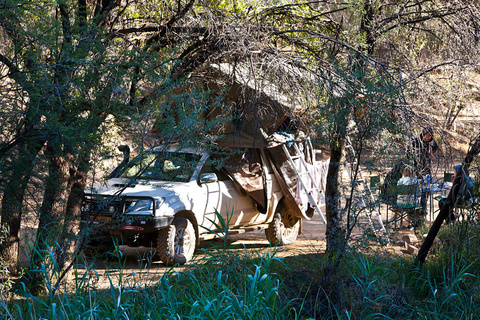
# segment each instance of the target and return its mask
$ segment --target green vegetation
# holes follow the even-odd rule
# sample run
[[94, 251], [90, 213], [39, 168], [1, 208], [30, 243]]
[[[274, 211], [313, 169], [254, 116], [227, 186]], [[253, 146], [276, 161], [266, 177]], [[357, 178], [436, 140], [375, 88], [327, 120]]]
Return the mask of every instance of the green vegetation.
[[[439, 230], [443, 245], [435, 248], [421, 269], [412, 270], [413, 261], [361, 248], [345, 249], [360, 212], [352, 208], [353, 186], [342, 184], [339, 175], [346, 137], [351, 136], [361, 164], [382, 174], [403, 156], [404, 144], [426, 124], [433, 124], [445, 155], [453, 148], [446, 137], [464, 108], [478, 102], [478, 84], [469, 77], [479, 70], [480, 6], [478, 1], [419, 0], [275, 1], [151, 0], [147, 1], [85, 0], [40, 1], [0, 0], [0, 159], [0, 295], [0, 319], [133, 318], [330, 319], [390, 318], [395, 319], [474, 319], [478, 313], [479, 227], [476, 213], [470, 214], [468, 222]], [[289, 120], [294, 129], [310, 130], [318, 146], [330, 148], [332, 169], [328, 178], [328, 256], [320, 254], [281, 259], [274, 248], [266, 253], [233, 253], [225, 237], [221, 250], [210, 249], [184, 271], [169, 270], [160, 281], [146, 282], [121, 270], [125, 258], [116, 250], [120, 277], [110, 278], [110, 289], [95, 289], [84, 271], [95, 274], [94, 266], [77, 256], [86, 232], [80, 223], [83, 192], [98, 175], [97, 160], [115, 154], [117, 141], [132, 143], [139, 154], [151, 143], [181, 141], [188, 145], [209, 146], [225, 133], [224, 124], [240, 117], [271, 134], [270, 113]], [[20, 239], [30, 238], [30, 265], [23, 270], [19, 268]], [[63, 272], [73, 266], [74, 285], [58, 289]], [[478, 123], [468, 124], [457, 133], [478, 137]], [[12, 276], [24, 275], [25, 284], [16, 284], [10, 293]], [[228, 235], [228, 221], [218, 221], [218, 229]], [[221, 63], [234, 67], [218, 77]], [[273, 92], [275, 96], [272, 107], [262, 99]], [[367, 152], [374, 159], [370, 165], [362, 160]], [[349, 126], [351, 119], [357, 123], [356, 133]], [[32, 234], [19, 233], [26, 224]], [[480, 139], [472, 157], [478, 157]], [[40, 282], [42, 291], [33, 291]]]
[[[3, 259], [0, 259], [0, 279], [2, 279], [0, 283], [0, 295], [2, 295], [11, 288], [12, 283], [12, 279], [10, 279], [10, 273], [8, 263], [9, 262]], [[8, 234], [8, 227], [0, 227], [0, 244], [4, 242]]]
[[[73, 279], [56, 294], [52, 293], [54, 283], [47, 281], [47, 291], [44, 295], [34, 296], [25, 291], [20, 284], [11, 292], [3, 292], [0, 309], [4, 319], [85, 319], [284, 319], [473, 319], [480, 311], [480, 300], [479, 255], [478, 250], [468, 251], [469, 247], [479, 248], [480, 242], [480, 229], [472, 224], [461, 223], [453, 227], [444, 229], [441, 235], [441, 245], [437, 247], [434, 255], [423, 269], [412, 269], [413, 263], [411, 257], [393, 255], [381, 250], [375, 251], [352, 249], [345, 254], [335, 275], [325, 275], [324, 268], [328, 262], [323, 253], [304, 254], [281, 258], [279, 248], [268, 248], [263, 251], [231, 245], [225, 251], [224, 242], [213, 242], [221, 245], [207, 247], [198, 252], [196, 260], [182, 271], [168, 270], [154, 281], [143, 264], [139, 266], [145, 274], [132, 274], [123, 269], [125, 258], [118, 250], [106, 271], [107, 288], [96, 288], [99, 275], [89, 262], [77, 260], [79, 264], [72, 272]], [[463, 234], [468, 230], [469, 237], [465, 239]], [[44, 272], [51, 266], [46, 265]]]

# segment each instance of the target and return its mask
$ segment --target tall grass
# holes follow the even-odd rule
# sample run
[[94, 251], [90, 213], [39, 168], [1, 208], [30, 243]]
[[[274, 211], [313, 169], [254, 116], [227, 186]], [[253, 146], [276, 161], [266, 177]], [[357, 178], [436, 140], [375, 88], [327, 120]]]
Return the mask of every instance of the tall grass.
[[[361, 250], [352, 250], [347, 252], [336, 274], [327, 276], [323, 273], [328, 260], [318, 252], [283, 258], [279, 257], [279, 248], [270, 248], [260, 251], [240, 249], [230, 246], [204, 248], [184, 270], [168, 269], [154, 281], [149, 276], [129, 273], [125, 267], [125, 258], [119, 250], [109, 259], [111, 264], [104, 273], [108, 284], [105, 288], [98, 287], [96, 283], [101, 276], [94, 268], [94, 263], [79, 258], [68, 281], [53, 294], [47, 284], [45, 295], [32, 296], [24, 286], [19, 286], [14, 293], [4, 292], [0, 302], [0, 319], [477, 319], [480, 312], [479, 252], [465, 246], [479, 246], [479, 230], [469, 223], [442, 229], [442, 245], [433, 251], [424, 267], [413, 270], [413, 257], [405, 258], [378, 251], [366, 253]], [[53, 261], [44, 265], [44, 277], [53, 280], [52, 274], [54, 266]], [[149, 265], [142, 264], [138, 266], [148, 274]]]
[[[0, 319], [158, 319], [293, 319], [298, 317], [297, 312], [291, 309], [289, 305], [280, 299], [280, 281], [276, 275], [270, 272], [270, 264], [278, 260], [273, 254], [237, 255], [221, 250], [216, 250], [202, 259], [198, 259], [183, 271], [168, 270], [155, 282], [140, 281], [131, 274], [124, 274], [122, 267], [124, 261], [122, 254], [118, 251], [117, 272], [105, 272], [108, 283], [108, 289], [97, 289], [93, 284], [99, 276], [90, 263], [79, 260], [83, 268], [74, 268], [73, 279], [54, 295], [49, 281], [45, 287], [46, 291], [44, 295], [37, 296], [31, 295], [23, 284], [17, 290], [17, 294], [2, 298], [0, 302]], [[44, 279], [51, 279], [53, 264], [44, 264]]]
[[416, 271], [415, 276], [411, 278], [410, 286], [413, 294], [422, 301], [422, 305], [416, 307], [417, 313], [424, 314], [433, 319], [478, 319], [480, 312], [480, 253], [478, 249], [480, 245], [480, 230], [476, 224], [469, 223], [472, 221], [463, 221], [452, 226], [444, 227], [439, 234], [442, 245], [436, 251], [424, 268]]

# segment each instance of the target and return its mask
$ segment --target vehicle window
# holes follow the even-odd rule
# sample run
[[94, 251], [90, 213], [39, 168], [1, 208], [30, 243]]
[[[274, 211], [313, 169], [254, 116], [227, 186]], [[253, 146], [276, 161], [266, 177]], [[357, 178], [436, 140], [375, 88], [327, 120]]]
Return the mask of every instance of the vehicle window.
[[154, 160], [155, 156], [155, 154], [149, 153], [145, 154], [142, 154], [138, 156], [131, 160], [120, 175], [121, 178], [132, 178], [134, 177], [142, 171]]
[[142, 156], [138, 156], [129, 163], [125, 170], [120, 176], [122, 178], [132, 178], [148, 180], [174, 181], [183, 182], [188, 182], [193, 174], [200, 157], [199, 155], [187, 153], [163, 152], [165, 153], [148, 153]]

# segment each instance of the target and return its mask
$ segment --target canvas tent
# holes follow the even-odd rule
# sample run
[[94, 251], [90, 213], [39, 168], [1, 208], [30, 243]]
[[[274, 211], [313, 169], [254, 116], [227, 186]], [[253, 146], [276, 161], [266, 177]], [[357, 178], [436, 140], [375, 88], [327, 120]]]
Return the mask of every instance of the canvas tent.
[[[287, 204], [297, 217], [311, 219], [314, 211], [299, 183], [299, 170], [309, 184], [321, 187], [325, 185], [326, 172], [325, 167], [328, 163], [315, 161], [315, 151], [306, 136], [301, 134], [304, 130], [308, 130], [304, 122], [295, 119], [299, 111], [299, 101], [293, 101], [284, 95], [279, 87], [266, 80], [260, 80], [252, 76], [252, 71], [242, 65], [220, 64], [212, 64], [202, 69], [196, 74], [196, 78], [201, 79], [207, 91], [215, 93], [222, 97], [229, 110], [227, 115], [232, 119], [228, 121], [221, 121], [213, 130], [217, 138], [214, 143], [216, 147], [235, 149], [228, 158], [226, 167], [238, 190], [251, 196], [256, 202], [259, 208], [265, 209], [268, 188], [263, 171], [266, 164], [273, 169], [285, 196]], [[300, 146], [307, 166], [302, 166], [298, 158], [294, 164], [289, 160], [282, 145], [289, 144], [288, 148], [293, 154], [292, 141]], [[204, 119], [198, 120], [213, 120], [217, 117], [225, 117], [225, 111], [216, 106], [204, 114]], [[315, 181], [309, 178], [306, 171], [310, 172]], [[321, 195], [317, 193], [314, 197], [320, 201]]]

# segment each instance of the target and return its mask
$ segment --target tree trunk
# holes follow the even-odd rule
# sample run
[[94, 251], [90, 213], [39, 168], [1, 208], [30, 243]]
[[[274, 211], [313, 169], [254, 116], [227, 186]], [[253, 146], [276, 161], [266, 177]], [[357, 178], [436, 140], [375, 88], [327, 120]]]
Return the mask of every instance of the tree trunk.
[[[38, 293], [41, 288], [43, 280], [41, 272], [41, 265], [44, 264], [49, 251], [57, 247], [61, 237], [61, 232], [65, 217], [65, 209], [68, 196], [69, 185], [72, 181], [69, 178], [69, 169], [71, 166], [71, 160], [67, 158], [57, 155], [54, 147], [48, 144], [47, 149], [48, 156], [50, 157], [49, 174], [45, 182], [45, 191], [40, 211], [39, 223], [35, 242], [31, 256], [30, 268], [25, 277], [29, 281], [28, 286], [33, 293]], [[57, 259], [54, 254], [53, 259]]]
[[[17, 267], [19, 248], [19, 240], [21, 223], [22, 209], [22, 202], [24, 191], [26, 187], [26, 182], [24, 187], [17, 186], [16, 184], [9, 183], [3, 194], [2, 207], [2, 227], [8, 228], [8, 234], [5, 242], [0, 245], [0, 259], [1, 259], [9, 263], [9, 270], [11, 274], [15, 276], [18, 274]], [[17, 182], [23, 185], [23, 181], [18, 180]]]
[[8, 179], [4, 186], [1, 210], [1, 225], [10, 228], [5, 242], [0, 247], [0, 257], [9, 263], [9, 270], [12, 275], [17, 275], [17, 268], [19, 249], [20, 232], [23, 209], [23, 201], [35, 164], [35, 159], [37, 155], [43, 147], [44, 142], [38, 142], [38, 144], [34, 142], [24, 140], [15, 150], [10, 156], [13, 160], [11, 166], [9, 166]]
[[87, 174], [86, 170], [79, 171], [72, 173], [73, 184], [68, 198], [66, 207], [65, 218], [59, 243], [55, 256], [56, 257], [59, 270], [63, 270], [67, 264], [71, 262], [74, 255], [79, 249], [80, 246], [83, 239], [79, 239], [78, 235], [80, 234], [81, 211], [81, 207], [84, 197], [84, 192]]
[[326, 251], [329, 255], [333, 256], [343, 251], [345, 243], [345, 238], [344, 236], [345, 232], [342, 228], [342, 220], [340, 204], [339, 177], [339, 170], [345, 142], [345, 138], [343, 136], [339, 141], [338, 145], [333, 146], [329, 149], [331, 153], [330, 157], [330, 161], [327, 176], [327, 181], [325, 195], [326, 193], [326, 215], [327, 223], [326, 234], [327, 246]]
[[365, 33], [365, 44], [361, 46], [362, 51], [366, 52], [367, 56], [373, 56], [375, 49], [376, 38], [377, 30], [375, 30], [374, 21], [374, 9], [372, 0], [364, 0], [363, 9], [363, 14], [361, 18], [360, 27], [360, 32]]

